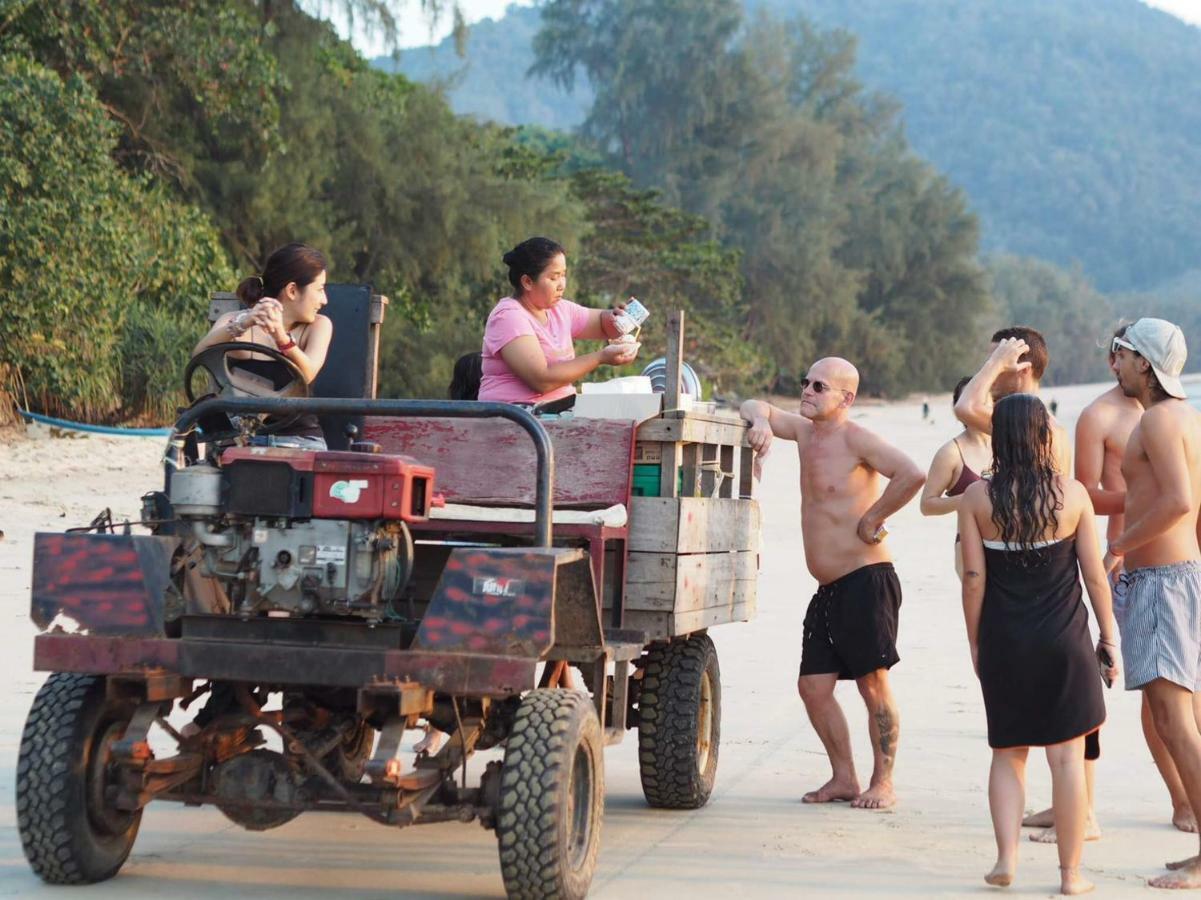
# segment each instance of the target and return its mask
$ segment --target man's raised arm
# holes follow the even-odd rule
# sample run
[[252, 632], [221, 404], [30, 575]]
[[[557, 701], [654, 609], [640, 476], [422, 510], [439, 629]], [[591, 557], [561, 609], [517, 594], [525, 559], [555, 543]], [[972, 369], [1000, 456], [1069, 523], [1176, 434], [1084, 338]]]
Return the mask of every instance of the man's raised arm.
[[851, 445], [863, 462], [888, 480], [887, 486], [879, 498], [862, 516], [857, 529], [860, 539], [867, 543], [878, 543], [880, 539], [877, 534], [886, 519], [906, 505], [918, 492], [925, 482], [925, 475], [917, 465], [903, 452], [867, 429], [857, 428], [854, 433], [854, 440]]
[[998, 376], [1007, 371], [1017, 372], [1030, 367], [1030, 361], [1018, 362], [1021, 355], [1027, 352], [1029, 348], [1025, 341], [1018, 338], [1005, 338], [999, 342], [984, 364], [963, 389], [954, 408], [955, 415], [962, 423], [991, 435], [993, 405], [991, 389]]
[[796, 440], [799, 428], [804, 421], [802, 417], [782, 410], [765, 401], [750, 399], [743, 403], [740, 409], [740, 415], [752, 425], [748, 433], [748, 441], [759, 457], [767, 455], [773, 437]]

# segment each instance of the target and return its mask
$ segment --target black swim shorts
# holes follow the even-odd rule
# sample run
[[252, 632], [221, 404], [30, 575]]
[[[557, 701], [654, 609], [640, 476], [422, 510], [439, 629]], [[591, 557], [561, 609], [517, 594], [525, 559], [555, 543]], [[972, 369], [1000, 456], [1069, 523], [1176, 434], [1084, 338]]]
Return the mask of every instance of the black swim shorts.
[[804, 621], [800, 675], [837, 673], [839, 679], [857, 679], [879, 669], [889, 669], [899, 661], [896, 644], [899, 611], [902, 598], [900, 585], [892, 563], [879, 563], [862, 567], [828, 584], [820, 586], [810, 602]]

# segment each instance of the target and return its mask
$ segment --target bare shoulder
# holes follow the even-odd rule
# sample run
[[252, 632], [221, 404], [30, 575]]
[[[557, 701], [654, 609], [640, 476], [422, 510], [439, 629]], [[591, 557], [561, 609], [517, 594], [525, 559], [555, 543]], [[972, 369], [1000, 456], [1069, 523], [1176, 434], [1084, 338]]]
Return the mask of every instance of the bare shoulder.
[[984, 509], [990, 504], [988, 493], [988, 482], [985, 478], [970, 484], [962, 496], [961, 503], [963, 507], [974, 511]]
[[1186, 401], [1178, 400], [1167, 400], [1154, 404], [1143, 413], [1139, 425], [1144, 435], [1162, 437], [1180, 433], [1195, 426], [1201, 414]]

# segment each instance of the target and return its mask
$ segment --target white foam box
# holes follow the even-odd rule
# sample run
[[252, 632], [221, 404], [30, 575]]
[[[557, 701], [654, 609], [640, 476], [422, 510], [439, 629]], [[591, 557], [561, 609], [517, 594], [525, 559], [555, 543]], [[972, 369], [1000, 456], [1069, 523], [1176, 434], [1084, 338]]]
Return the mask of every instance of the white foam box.
[[598, 393], [584, 392], [577, 396], [573, 410], [574, 417], [581, 418], [619, 419], [641, 421], [659, 416], [662, 406], [662, 395], [651, 393]]
[[597, 382], [586, 382], [581, 385], [581, 393], [586, 394], [648, 394], [652, 393], [651, 379], [646, 376], [625, 376]]

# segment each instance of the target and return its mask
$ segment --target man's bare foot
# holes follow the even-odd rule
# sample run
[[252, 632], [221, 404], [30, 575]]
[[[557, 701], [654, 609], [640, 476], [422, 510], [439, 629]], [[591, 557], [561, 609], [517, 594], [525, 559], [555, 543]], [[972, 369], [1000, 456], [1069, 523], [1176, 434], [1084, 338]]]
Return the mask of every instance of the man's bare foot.
[[[1055, 827], [1051, 826], [1031, 835], [1030, 840], [1036, 842], [1050, 844], [1057, 843], [1057, 833]], [[1099, 840], [1101, 836], [1101, 830], [1094, 816], [1090, 814], [1086, 822], [1084, 837], [1085, 842]]]
[[1167, 889], [1194, 889], [1201, 888], [1201, 857], [1194, 857], [1175, 864], [1169, 864], [1170, 872], [1152, 879], [1148, 883], [1151, 887]]
[[844, 780], [832, 778], [829, 782], [816, 790], [803, 794], [802, 803], [826, 803], [840, 801], [851, 801], [858, 797], [860, 793], [857, 781], [853, 780]]
[[877, 785], [870, 786], [868, 790], [863, 792], [851, 802], [852, 808], [875, 810], [887, 809], [895, 804], [896, 798], [891, 783], [883, 782]]
[[1014, 876], [1014, 869], [1012, 865], [1003, 863], [999, 860], [990, 872], [984, 876], [985, 882], [990, 885], [1000, 887], [1007, 887], [1012, 884]]
[[1186, 804], [1182, 807], [1174, 808], [1171, 821], [1174, 827], [1184, 832], [1191, 833], [1197, 833], [1198, 829], [1198, 825], [1197, 820], [1190, 806]]
[[1048, 808], [1039, 812], [1033, 813], [1025, 817], [1022, 822], [1022, 827], [1033, 828], [1047, 828], [1053, 826], [1054, 822], [1052, 808]]
[[1095, 889], [1095, 885], [1081, 876], [1078, 868], [1061, 868], [1061, 884], [1060, 893], [1066, 895], [1076, 895], [1090, 892]]
[[1182, 869], [1191, 865], [1201, 864], [1201, 856], [1194, 856], [1180, 860], [1166, 863], [1165, 866], [1168, 870], [1175, 871]]

